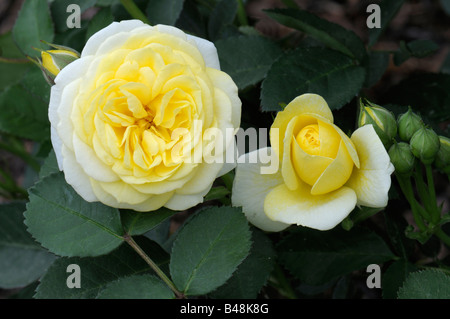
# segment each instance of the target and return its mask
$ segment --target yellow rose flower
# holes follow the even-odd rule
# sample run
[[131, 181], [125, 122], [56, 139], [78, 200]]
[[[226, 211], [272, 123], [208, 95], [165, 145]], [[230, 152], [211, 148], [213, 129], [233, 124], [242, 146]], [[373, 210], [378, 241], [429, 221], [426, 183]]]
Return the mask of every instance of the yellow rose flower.
[[[99, 201], [112, 207], [132, 209], [138, 211], [152, 211], [163, 206], [175, 210], [185, 210], [201, 202], [217, 177], [233, 168], [233, 163], [225, 163], [224, 156], [235, 141], [224, 134], [211, 136], [211, 130], [221, 132], [235, 132], [240, 124], [241, 104], [236, 86], [230, 77], [221, 71], [215, 46], [209, 41], [189, 35], [174, 27], [162, 25], [150, 26], [135, 19], [114, 23], [94, 34], [87, 42], [79, 58], [62, 69], [58, 74], [52, 87], [49, 110], [52, 143], [57, 157], [59, 168], [64, 171], [66, 180], [86, 201]], [[205, 161], [213, 148], [216, 161]]]
[[257, 154], [248, 153], [239, 158], [233, 187], [232, 200], [234, 206], [241, 206], [249, 221], [259, 228], [269, 231], [279, 231], [293, 224], [300, 225], [321, 230], [331, 229], [339, 223], [358, 205], [373, 207], [383, 207], [387, 204], [393, 166], [387, 153], [372, 125], [366, 125], [356, 130], [350, 138], [338, 127], [333, 122], [333, 115], [325, 100], [317, 94], [305, 94], [296, 98], [282, 111], [278, 113], [270, 130], [271, 148], [257, 150], [252, 153], [270, 153], [280, 164], [280, 169], [274, 174], [261, 174], [262, 163], [250, 163], [249, 158], [262, 157]]

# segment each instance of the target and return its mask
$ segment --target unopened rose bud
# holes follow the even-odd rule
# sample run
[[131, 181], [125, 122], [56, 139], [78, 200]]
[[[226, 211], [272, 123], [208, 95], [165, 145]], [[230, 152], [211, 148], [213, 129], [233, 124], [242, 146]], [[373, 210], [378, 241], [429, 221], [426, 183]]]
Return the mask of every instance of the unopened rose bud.
[[372, 103], [366, 100], [365, 106], [361, 100], [360, 103], [360, 112], [358, 122], [359, 128], [367, 124], [372, 124], [376, 132], [386, 149], [388, 149], [392, 144], [392, 142], [397, 133], [397, 122], [393, 113], [386, 109], [378, 105]]
[[423, 122], [420, 116], [415, 113], [410, 109], [405, 113], [400, 115], [398, 119], [398, 133], [400, 138], [405, 142], [409, 142], [413, 134], [424, 126]]
[[440, 148], [436, 156], [434, 163], [436, 167], [436, 168], [440, 169], [443, 173], [450, 174], [450, 141], [449, 137], [439, 136], [440, 144]]
[[42, 51], [41, 56], [42, 62], [42, 66], [52, 74], [55, 76], [66, 66], [70, 63], [79, 58], [79, 56], [74, 53], [70, 51], [64, 50], [50, 50], [46, 51]]
[[431, 164], [434, 160], [440, 148], [440, 141], [438, 136], [432, 129], [423, 127], [414, 133], [410, 140], [410, 145], [412, 153], [425, 164]]
[[409, 174], [413, 172], [415, 161], [415, 157], [410, 149], [410, 145], [404, 142], [400, 142], [398, 143], [394, 143], [390, 148], [388, 152], [392, 163], [395, 167], [395, 171], [400, 174]]
[[60, 71], [70, 63], [79, 58], [80, 54], [76, 51], [70, 48], [53, 44], [45, 43], [56, 49], [52, 50], [45, 50], [47, 51], [39, 50], [41, 53], [41, 58], [31, 59], [42, 71], [45, 78], [50, 85], [54, 85], [54, 80]]

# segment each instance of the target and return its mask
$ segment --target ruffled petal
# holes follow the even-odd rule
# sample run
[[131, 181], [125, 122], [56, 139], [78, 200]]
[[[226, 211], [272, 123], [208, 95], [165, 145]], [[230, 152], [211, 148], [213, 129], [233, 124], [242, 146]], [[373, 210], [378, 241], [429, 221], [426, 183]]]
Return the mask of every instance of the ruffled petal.
[[108, 26], [102, 29], [91, 36], [86, 43], [81, 53], [81, 57], [92, 55], [96, 54], [99, 47], [103, 44], [104, 40], [112, 36], [122, 32], [128, 32], [134, 29], [141, 27], [146, 25], [141, 21], [136, 19], [134, 20], [126, 20], [119, 22], [113, 22]]

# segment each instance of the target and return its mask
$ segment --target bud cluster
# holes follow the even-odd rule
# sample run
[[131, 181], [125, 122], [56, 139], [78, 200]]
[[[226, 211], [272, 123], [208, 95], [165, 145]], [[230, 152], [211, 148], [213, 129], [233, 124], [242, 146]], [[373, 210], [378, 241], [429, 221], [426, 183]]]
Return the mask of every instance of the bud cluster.
[[[386, 148], [397, 173], [407, 175], [412, 174], [417, 160], [426, 165], [433, 165], [446, 174], [450, 174], [450, 139], [443, 136], [438, 136], [434, 130], [426, 126], [419, 115], [415, 113], [409, 108], [407, 112], [400, 115], [396, 118], [394, 114], [385, 108], [370, 102], [360, 100], [360, 111], [358, 121], [358, 126], [372, 124], [381, 141]], [[395, 140], [399, 137], [399, 141]]]

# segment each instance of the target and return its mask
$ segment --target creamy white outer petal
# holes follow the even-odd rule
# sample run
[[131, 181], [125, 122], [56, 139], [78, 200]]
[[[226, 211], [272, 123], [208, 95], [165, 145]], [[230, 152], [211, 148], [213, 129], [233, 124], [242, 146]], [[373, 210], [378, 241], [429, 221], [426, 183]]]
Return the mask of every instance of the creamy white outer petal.
[[146, 196], [146, 199], [143, 201], [138, 203], [132, 204], [125, 202], [120, 202], [113, 196], [107, 192], [102, 188], [98, 182], [91, 180], [93, 192], [100, 202], [106, 205], [113, 207], [124, 209], [130, 209], [142, 212], [153, 211], [160, 208], [173, 196], [173, 192], [169, 192], [164, 194], [150, 196]]
[[183, 186], [176, 190], [176, 194], [183, 195], [195, 195], [201, 193], [210, 188], [210, 184], [214, 181], [223, 166], [223, 163], [203, 163], [196, 168], [196, 172]]
[[154, 26], [154, 28], [159, 32], [168, 34], [173, 35], [182, 39], [186, 41], [187, 39], [187, 35], [181, 30], [173, 26], [161, 24], [159, 24]]
[[76, 160], [73, 152], [63, 145], [62, 148], [62, 159], [64, 174], [66, 180], [83, 199], [89, 202], [99, 201], [95, 195], [88, 176]]
[[233, 127], [237, 129], [240, 127], [241, 117], [241, 109], [242, 103], [239, 97], [238, 92], [238, 88], [232, 79], [229, 75], [223, 72], [212, 69], [207, 69], [207, 73], [216, 88], [218, 88], [226, 94], [230, 100], [231, 104], [231, 122]]
[[264, 209], [269, 218], [281, 222], [295, 224], [319, 230], [328, 230], [333, 228], [346, 218], [355, 207], [357, 198], [355, 192], [350, 188], [344, 186], [337, 190], [324, 195], [310, 195], [310, 187], [301, 184], [296, 190], [290, 190], [285, 184], [281, 184], [267, 194], [264, 203]]
[[56, 157], [59, 170], [62, 171], [63, 169], [63, 161], [62, 150], [63, 144], [54, 127], [52, 125], [50, 129], [51, 136], [51, 140], [52, 144]]
[[86, 43], [81, 53], [81, 57], [92, 55], [95, 55], [100, 46], [106, 39], [121, 32], [128, 32], [134, 29], [141, 27], [146, 25], [141, 21], [136, 19], [134, 20], [126, 20], [119, 22], [113, 22], [106, 27], [100, 30], [91, 36]]
[[[49, 104], [48, 114], [51, 127], [51, 139], [57, 160], [59, 169], [63, 171], [63, 161], [62, 148], [66, 141], [71, 148], [71, 136], [61, 125], [61, 121], [60, 114], [69, 119], [71, 113], [67, 111], [63, 113], [59, 111], [62, 108], [66, 108], [72, 105], [68, 100], [62, 106], [63, 95], [67, 97], [66, 93], [72, 97], [79, 87], [75, 82], [86, 72], [93, 57], [87, 57], [87, 58], [75, 60], [64, 68], [57, 76], [55, 79], [55, 83], [51, 88], [51, 92]], [[64, 137], [59, 135], [63, 131]], [[70, 90], [67, 93], [66, 90]], [[64, 123], [68, 123], [65, 120]]]
[[349, 180], [346, 185], [355, 191], [358, 199], [357, 204], [369, 207], [385, 207], [389, 201], [388, 193], [391, 186], [391, 175], [394, 169], [387, 152], [375, 131], [371, 125], [365, 125], [354, 132], [351, 138], [357, 150], [360, 161], [360, 169], [355, 168]]
[[[64, 91], [68, 85], [75, 81], [84, 76], [88, 69], [93, 58], [94, 57], [87, 57], [85, 58], [81, 58], [74, 61], [69, 64], [59, 72], [55, 79], [55, 85], [51, 86], [51, 91], [49, 105], [49, 118], [51, 125], [56, 127], [59, 122], [59, 118], [58, 111], [61, 106], [61, 101]], [[77, 88], [72, 87], [71, 90], [77, 90]], [[71, 116], [68, 113], [67, 116]]]
[[73, 144], [72, 137], [74, 129], [72, 123], [70, 116], [73, 108], [74, 101], [78, 93], [79, 84], [81, 80], [78, 79], [71, 82], [64, 87], [63, 91], [61, 96], [59, 105], [56, 111], [58, 118], [58, 122], [55, 126], [59, 136], [62, 140], [64, 144], [68, 147], [73, 150]]
[[220, 171], [218, 172], [217, 177], [223, 176], [235, 168], [237, 164], [238, 152], [236, 141], [233, 140], [228, 146], [226, 151], [224, 154], [224, 163]]
[[202, 55], [204, 59], [206, 67], [211, 68], [218, 70], [220, 70], [220, 64], [218, 55], [217, 50], [214, 44], [211, 42], [205, 39], [190, 35], [187, 35], [187, 39], [191, 42], [195, 42], [196, 45], [198, 49]]
[[274, 174], [261, 174], [261, 167], [269, 165], [261, 163], [262, 156], [271, 155], [271, 148], [262, 148], [240, 156], [238, 159], [238, 163], [236, 168], [232, 191], [232, 206], [241, 207], [248, 221], [257, 227], [265, 231], [276, 232], [286, 229], [291, 224], [270, 220], [264, 212], [264, 201], [266, 197], [274, 188], [283, 183], [283, 179], [279, 170]]
[[208, 193], [212, 186], [211, 182], [202, 192], [195, 194], [185, 195], [176, 193], [165, 203], [164, 207], [177, 211], [181, 211], [186, 210], [199, 204], [204, 201], [204, 196]]

